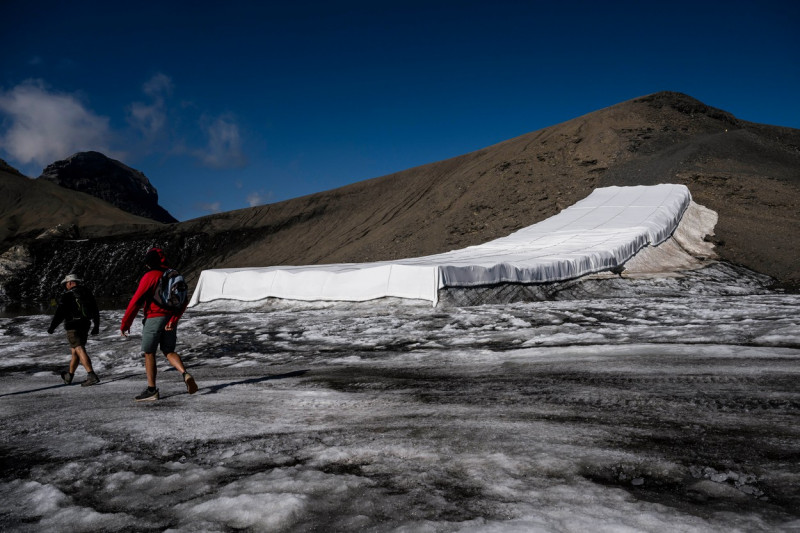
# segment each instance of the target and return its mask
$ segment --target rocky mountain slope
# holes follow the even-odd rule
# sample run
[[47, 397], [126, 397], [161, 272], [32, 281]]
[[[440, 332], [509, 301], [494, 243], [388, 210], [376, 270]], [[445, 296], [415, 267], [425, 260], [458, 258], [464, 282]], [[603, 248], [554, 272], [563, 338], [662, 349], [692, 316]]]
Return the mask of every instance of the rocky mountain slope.
[[158, 204], [158, 193], [144, 174], [98, 152], [90, 151], [77, 153], [66, 159], [54, 162], [45, 168], [39, 179], [49, 181], [66, 188], [86, 193], [99, 198], [127, 212], [163, 223], [172, 223], [178, 221]]
[[696, 202], [720, 213], [716, 234], [720, 257], [796, 285], [800, 278], [796, 259], [800, 240], [800, 130], [754, 124], [743, 121], [682, 94], [666, 92], [632, 100], [462, 156], [289, 201], [210, 216], [179, 224], [174, 230], [226, 235], [234, 245], [215, 252], [209, 263], [220, 266], [247, 266], [384, 260], [436, 253], [485, 242], [549, 217], [588, 195], [595, 187], [673, 182], [687, 184]]
[[[161, 244], [192, 281], [204, 268], [373, 261], [432, 254], [481, 243], [543, 220], [588, 195], [595, 187], [673, 182], [687, 184], [696, 202], [720, 213], [714, 238], [720, 258], [774, 277], [782, 287], [800, 287], [800, 237], [800, 130], [749, 123], [680, 93], [662, 92], [622, 103], [458, 157], [280, 203], [217, 214], [167, 226], [140, 227], [124, 237], [95, 235], [86, 243], [66, 245], [59, 238], [27, 245], [32, 258], [29, 270], [40, 272], [40, 277], [16, 276], [19, 289], [5, 292], [8, 299], [41, 298], [41, 279], [58, 279], [64, 269], [83, 269], [93, 278], [121, 280], [111, 288], [103, 284], [107, 296], [128, 294], [141, 272], [136, 266], [148, 245]], [[42, 260], [55, 252], [63, 259], [58, 264]]]
[[152, 220], [131, 214], [93, 196], [61, 187], [49, 181], [28, 178], [0, 160], [0, 203], [0, 252], [17, 239], [28, 239], [50, 235], [71, 238], [85, 238], [129, 233], [153, 226], [162, 226]]

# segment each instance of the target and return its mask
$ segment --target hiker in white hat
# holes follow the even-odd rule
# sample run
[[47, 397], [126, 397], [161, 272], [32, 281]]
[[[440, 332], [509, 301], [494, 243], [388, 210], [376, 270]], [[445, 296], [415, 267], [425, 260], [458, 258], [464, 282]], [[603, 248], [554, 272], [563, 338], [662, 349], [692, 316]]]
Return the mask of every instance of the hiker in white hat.
[[82, 285], [83, 281], [75, 274], [70, 273], [62, 281], [67, 290], [61, 297], [54, 316], [48, 329], [48, 333], [52, 334], [58, 325], [63, 321], [71, 351], [71, 359], [68, 371], [62, 372], [61, 377], [65, 384], [70, 385], [79, 363], [84, 367], [87, 373], [87, 379], [80, 384], [84, 386], [92, 386], [100, 381], [93, 369], [92, 364], [85, 347], [92, 322], [91, 334], [96, 335], [99, 331], [99, 311], [94, 296], [88, 288]]

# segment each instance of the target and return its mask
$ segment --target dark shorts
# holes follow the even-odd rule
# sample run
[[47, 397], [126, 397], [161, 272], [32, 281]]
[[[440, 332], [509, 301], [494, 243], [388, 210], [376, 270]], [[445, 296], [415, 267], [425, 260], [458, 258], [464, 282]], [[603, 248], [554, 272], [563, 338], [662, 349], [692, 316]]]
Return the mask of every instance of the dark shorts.
[[80, 330], [66, 330], [67, 337], [70, 347], [74, 349], [78, 347], [85, 347], [88, 339], [89, 329], [82, 329]]
[[142, 331], [142, 343], [141, 348], [144, 353], [155, 353], [159, 346], [164, 354], [175, 352], [177, 337], [177, 327], [170, 331], [164, 329], [170, 317], [154, 317], [146, 319]]

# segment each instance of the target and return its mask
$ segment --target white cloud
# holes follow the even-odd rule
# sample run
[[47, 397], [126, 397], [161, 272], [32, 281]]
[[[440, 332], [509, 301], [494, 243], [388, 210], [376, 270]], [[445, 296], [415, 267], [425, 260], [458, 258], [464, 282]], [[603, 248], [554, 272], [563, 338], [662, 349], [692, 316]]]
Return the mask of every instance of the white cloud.
[[144, 136], [145, 140], [153, 142], [164, 129], [167, 123], [166, 98], [171, 94], [173, 86], [171, 78], [165, 74], [159, 73], [143, 84], [142, 91], [151, 98], [151, 102], [147, 103], [141, 102], [135, 102], [128, 106], [128, 122]]
[[163, 105], [155, 104], [146, 104], [139, 102], [135, 102], [129, 106], [128, 113], [128, 120], [131, 125], [138, 130], [148, 139], [154, 138], [158, 133], [162, 131], [166, 123], [166, 116], [163, 109]]
[[6, 115], [9, 126], [0, 137], [3, 149], [15, 160], [23, 164], [35, 163], [44, 166], [80, 151], [97, 150], [116, 157], [121, 155], [112, 152], [108, 144], [111, 134], [108, 118], [97, 115], [85, 108], [82, 102], [74, 96], [49, 90], [41, 80], [32, 80], [21, 83], [7, 92], [0, 92], [0, 113]]
[[210, 202], [208, 203], [200, 203], [196, 204], [196, 208], [201, 211], [212, 213], [217, 213], [221, 212], [221, 202]]
[[208, 143], [205, 149], [195, 151], [195, 155], [204, 165], [214, 168], [241, 168], [247, 163], [241, 145], [242, 143], [238, 126], [230, 117], [219, 117], [206, 125], [204, 129], [208, 139]]
[[249, 206], [252, 207], [265, 204], [271, 201], [273, 195], [272, 192], [265, 193], [261, 191], [254, 191], [249, 194], [246, 199]]
[[[167, 74], [157, 73], [142, 84], [142, 98], [121, 108], [124, 112], [128, 127], [112, 130], [110, 117], [100, 115], [89, 109], [83, 100], [74, 94], [60, 92], [48, 86], [41, 80], [24, 81], [6, 92], [0, 87], [0, 148], [12, 164], [33, 173], [35, 164], [40, 168], [81, 151], [95, 150], [122, 160], [134, 153], [140, 156], [157, 153], [169, 156], [189, 155], [207, 167], [219, 169], [241, 168], [247, 164], [240, 127], [234, 118], [228, 115], [214, 117], [199, 115], [195, 107], [187, 105], [180, 109], [170, 110], [170, 100], [174, 88], [172, 79]], [[180, 131], [180, 124], [194, 123], [199, 122], [200, 141], [196, 138], [197, 128], [190, 132]], [[123, 146], [125, 151], [114, 148]], [[262, 202], [255, 197], [251, 201]]]
[[173, 84], [171, 78], [163, 73], [156, 74], [143, 85], [143, 91], [148, 95], [154, 98], [164, 98], [172, 94]]

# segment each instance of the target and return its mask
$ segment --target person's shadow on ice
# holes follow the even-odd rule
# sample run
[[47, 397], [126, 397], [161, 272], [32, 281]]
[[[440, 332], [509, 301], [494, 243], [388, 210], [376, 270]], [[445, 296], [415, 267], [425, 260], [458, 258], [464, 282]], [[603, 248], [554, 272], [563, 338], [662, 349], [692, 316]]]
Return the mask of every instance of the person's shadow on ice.
[[302, 370], [279, 374], [250, 378], [242, 380], [205, 387], [201, 387], [199, 391], [202, 394], [214, 394], [225, 388], [238, 385], [255, 384], [271, 380], [282, 379], [302, 376], [310, 371], [307, 368], [306, 370]]

